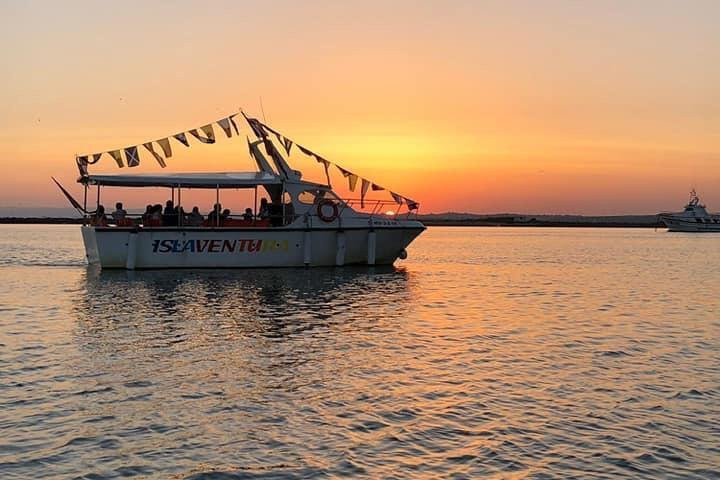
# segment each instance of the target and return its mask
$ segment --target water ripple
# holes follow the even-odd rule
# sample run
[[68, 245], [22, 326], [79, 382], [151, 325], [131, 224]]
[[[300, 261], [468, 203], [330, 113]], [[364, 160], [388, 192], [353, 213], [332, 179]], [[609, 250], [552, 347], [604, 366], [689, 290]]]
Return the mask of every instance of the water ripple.
[[720, 284], [717, 273], [706, 266], [720, 262], [720, 251], [709, 236], [675, 236], [653, 231], [572, 229], [430, 229], [410, 248], [410, 259], [397, 268], [362, 268], [254, 271], [100, 272], [83, 267], [80, 237], [75, 226], [5, 227], [0, 242], [0, 268], [4, 281], [0, 294], [0, 466], [1, 477], [237, 479], [258, 478], [665, 478], [720, 479], [720, 429], [716, 411], [720, 394]]

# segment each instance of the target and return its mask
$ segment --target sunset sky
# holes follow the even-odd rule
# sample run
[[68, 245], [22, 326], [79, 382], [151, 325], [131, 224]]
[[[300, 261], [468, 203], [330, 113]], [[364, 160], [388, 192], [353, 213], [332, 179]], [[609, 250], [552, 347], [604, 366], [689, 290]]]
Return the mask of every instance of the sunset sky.
[[[260, 96], [268, 124], [331, 160], [421, 202], [424, 213], [445, 211], [608, 214], [647, 213], [680, 209], [693, 186], [712, 210], [720, 210], [720, 7], [718, 1], [277, 1], [150, 2], [41, 1], [0, 0], [0, 157], [5, 168], [0, 178], [0, 206], [66, 206], [50, 179], [52, 174], [80, 195], [73, 155], [134, 145], [208, 123], [241, 108], [261, 118]], [[244, 135], [250, 132], [243, 123], [243, 136], [185, 149], [176, 143], [167, 171], [251, 170]], [[154, 161], [141, 151], [142, 164], [134, 172], [158, 171]], [[93, 171], [120, 172], [108, 156]]]

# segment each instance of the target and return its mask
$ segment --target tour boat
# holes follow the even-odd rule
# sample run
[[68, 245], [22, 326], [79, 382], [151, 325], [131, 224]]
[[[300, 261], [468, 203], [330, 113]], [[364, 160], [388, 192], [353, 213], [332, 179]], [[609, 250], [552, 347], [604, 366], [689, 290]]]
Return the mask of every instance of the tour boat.
[[690, 199], [682, 212], [674, 213], [661, 213], [659, 216], [670, 232], [720, 232], [720, 215], [708, 213], [705, 205], [701, 204], [699, 198], [694, 189], [690, 195]]
[[[86, 222], [81, 228], [88, 263], [109, 269], [214, 268], [332, 266], [355, 265], [388, 265], [407, 256], [406, 248], [426, 227], [411, 216], [418, 203], [393, 193], [394, 202], [363, 199], [369, 189], [363, 184], [361, 202], [341, 198], [334, 193], [328, 178], [328, 185], [303, 180], [301, 171], [293, 170], [277, 150], [268, 146], [268, 139], [263, 135], [258, 141], [248, 141], [251, 155], [258, 167], [257, 171], [245, 172], [145, 174], [90, 174], [80, 165], [81, 175], [78, 181], [85, 189], [83, 210], [86, 214]], [[87, 209], [88, 192], [97, 193], [97, 205], [101, 205], [101, 192], [108, 188], [142, 188], [165, 187], [176, 205], [182, 205], [183, 189], [214, 189], [217, 204], [221, 203], [223, 192], [229, 189], [254, 189], [255, 206], [252, 218], [240, 219], [214, 217], [206, 219], [200, 225], [190, 226], [181, 211], [171, 226], [145, 217], [114, 222], [109, 216], [98, 221]], [[258, 214], [258, 192], [269, 199], [264, 216]], [[407, 213], [388, 212], [389, 205], [403, 204], [403, 199], [409, 207]], [[355, 208], [358, 202], [370, 205], [370, 212]], [[264, 145], [270, 161], [260, 152], [259, 145]], [[69, 194], [58, 184], [69, 199]], [[71, 200], [80, 209], [79, 202]]]

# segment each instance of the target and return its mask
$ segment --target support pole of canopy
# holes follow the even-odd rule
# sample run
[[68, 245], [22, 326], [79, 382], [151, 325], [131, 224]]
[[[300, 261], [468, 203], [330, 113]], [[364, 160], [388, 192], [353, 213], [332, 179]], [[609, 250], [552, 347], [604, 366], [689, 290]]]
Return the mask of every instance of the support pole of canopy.
[[374, 229], [371, 229], [368, 234], [368, 239], [367, 262], [368, 265], [375, 265], [376, 257], [376, 233]]
[[179, 184], [177, 188], [178, 189], [177, 202], [176, 208], [178, 213], [177, 218], [178, 216], [177, 222], [178, 226], [182, 226], [183, 222], [183, 219], [181, 203], [181, 187]]
[[99, 184], [97, 186], [97, 193], [96, 206], [96, 211], [98, 206], [99, 208], [100, 202], [100, 188], [101, 188]]
[[254, 204], [253, 221], [253, 225], [255, 225], [258, 214], [258, 206], [257, 195], [258, 197], [257, 190], [257, 185], [255, 185], [254, 190]]
[[87, 203], [88, 187], [86, 183], [84, 186], [84, 194], [83, 205], [83, 209], [85, 212], [85, 216], [87, 216]]
[[220, 217], [219, 204], [220, 200], [219, 199], [219, 184], [217, 184], [216, 187], [216, 200], [215, 207], [214, 205], [213, 209], [215, 212], [215, 220], [216, 226], [219, 226]]

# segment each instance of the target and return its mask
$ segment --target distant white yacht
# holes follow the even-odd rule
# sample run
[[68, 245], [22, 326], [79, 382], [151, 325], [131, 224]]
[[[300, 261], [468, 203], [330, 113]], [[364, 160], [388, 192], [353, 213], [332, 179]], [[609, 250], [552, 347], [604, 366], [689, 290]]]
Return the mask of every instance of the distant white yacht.
[[708, 213], [705, 205], [701, 204], [695, 190], [691, 190], [690, 199], [682, 212], [674, 213], [661, 213], [659, 216], [670, 232], [720, 232], [720, 215]]

